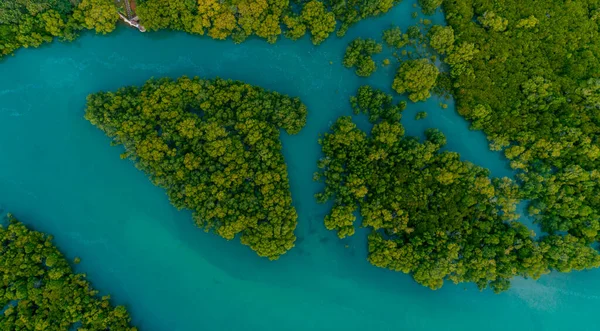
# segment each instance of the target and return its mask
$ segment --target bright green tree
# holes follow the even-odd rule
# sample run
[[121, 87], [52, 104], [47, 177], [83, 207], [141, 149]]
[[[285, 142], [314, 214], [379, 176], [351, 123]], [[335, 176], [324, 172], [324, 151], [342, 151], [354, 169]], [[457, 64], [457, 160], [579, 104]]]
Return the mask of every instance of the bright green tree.
[[446, 27], [435, 25], [428, 31], [427, 35], [430, 45], [434, 50], [440, 54], [444, 54], [448, 53], [453, 50], [455, 40], [454, 33], [452, 27]]
[[311, 34], [311, 39], [313, 44], [317, 45], [324, 41], [335, 29], [336, 23], [335, 15], [327, 10], [322, 1], [312, 0], [307, 2], [302, 9], [301, 16], [302, 20]]
[[443, 2], [443, 0], [418, 0], [420, 6], [421, 6], [423, 13], [430, 15], [434, 13], [437, 9], [437, 8], [441, 6]]
[[409, 99], [414, 102], [423, 101], [430, 97], [430, 91], [435, 85], [439, 72], [437, 67], [427, 59], [418, 59], [416, 60], [409, 60], [402, 63], [399, 68], [393, 81], [392, 88], [397, 92], [401, 94], [405, 93], [409, 93]]
[[387, 46], [395, 48], [401, 48], [409, 43], [409, 39], [408, 35], [402, 33], [401, 28], [395, 26], [383, 31], [383, 39]]

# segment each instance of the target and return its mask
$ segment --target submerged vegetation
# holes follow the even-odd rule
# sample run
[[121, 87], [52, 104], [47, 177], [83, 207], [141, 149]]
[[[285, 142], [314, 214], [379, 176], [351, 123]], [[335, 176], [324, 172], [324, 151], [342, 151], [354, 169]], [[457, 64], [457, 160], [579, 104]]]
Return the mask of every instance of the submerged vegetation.
[[383, 31], [383, 39], [386, 45], [389, 47], [400, 49], [409, 43], [408, 35], [402, 33], [400, 27], [395, 26]]
[[72, 329], [91, 330], [136, 331], [135, 327], [130, 326], [130, 317], [124, 306], [113, 307], [109, 302], [110, 296], [97, 297], [98, 292], [92, 289], [84, 274], [75, 274], [62, 254], [52, 243], [52, 237], [29, 229], [9, 214], [9, 227], [0, 227], [0, 274], [2, 278], [0, 289], [0, 305], [3, 309], [0, 318], [0, 330], [68, 330]]
[[460, 160], [457, 153], [439, 151], [446, 143], [446, 137], [436, 129], [428, 129], [423, 144], [413, 137], [404, 137], [404, 129], [398, 120], [403, 107], [394, 105], [389, 95], [363, 86], [351, 101], [353, 105], [367, 105], [361, 107], [375, 124], [369, 135], [357, 128], [349, 116], [338, 119], [320, 141], [325, 156], [318, 163], [320, 170], [314, 177], [325, 181], [325, 190], [317, 195], [318, 202], [333, 200], [333, 207], [323, 222], [328, 229], [337, 231], [340, 238], [353, 235], [357, 210], [362, 217], [362, 226], [373, 230], [369, 236], [369, 261], [374, 265], [411, 274], [417, 282], [433, 289], [441, 287], [445, 278], [457, 283], [474, 281], [480, 289], [490, 286], [496, 293], [508, 289], [511, 277], [518, 276], [537, 278], [551, 270], [567, 272], [600, 266], [600, 255], [581, 238], [568, 234], [564, 236], [553, 234], [534, 239], [527, 227], [515, 221], [519, 217], [514, 213], [520, 196], [518, 184], [507, 178], [491, 179], [488, 170]]
[[344, 66], [348, 68], [356, 67], [356, 73], [358, 76], [367, 77], [376, 71], [377, 66], [375, 62], [372, 58], [372, 55], [381, 53], [382, 49], [382, 45], [377, 43], [374, 39], [363, 39], [359, 38], [352, 41], [346, 49], [343, 61]]
[[297, 214], [291, 202], [286, 164], [281, 153], [280, 127], [290, 134], [297, 134], [305, 124], [307, 111], [305, 106], [297, 99], [239, 82], [219, 79], [205, 80], [183, 77], [175, 81], [168, 79], [150, 80], [142, 88], [128, 87], [119, 89], [116, 93], [100, 92], [89, 96], [85, 118], [126, 149], [121, 157], [133, 160], [138, 168], [146, 172], [154, 184], [165, 188], [172, 204], [179, 208], [187, 208], [194, 212], [193, 218], [198, 226], [213, 231], [229, 241], [239, 234], [242, 243], [249, 246], [261, 256], [276, 259], [294, 246]]
[[415, 116], [415, 120], [419, 120], [427, 118], [428, 115], [427, 112], [421, 111], [422, 112], [418, 112]]

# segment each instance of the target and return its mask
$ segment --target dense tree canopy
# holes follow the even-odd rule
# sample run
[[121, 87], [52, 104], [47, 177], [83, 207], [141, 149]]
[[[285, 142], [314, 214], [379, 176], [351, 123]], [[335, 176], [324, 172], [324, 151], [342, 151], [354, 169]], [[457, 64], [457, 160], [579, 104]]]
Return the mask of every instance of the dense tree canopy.
[[67, 40], [73, 40], [80, 29], [94, 29], [99, 33], [107, 33], [113, 30], [118, 17], [114, 1], [110, 0], [83, 0], [75, 6], [68, 0], [2, 0], [0, 4], [0, 57], [11, 54], [17, 49], [23, 47], [38, 47], [43, 43], [52, 41], [55, 36]]
[[400, 27], [395, 26], [390, 28], [383, 31], [383, 39], [388, 47], [397, 48], [401, 48], [409, 43], [409, 38], [407, 34], [403, 34]]
[[335, 30], [336, 24], [336, 20], [334, 14], [328, 11], [323, 3], [315, 0], [311, 0], [304, 5], [302, 9], [301, 18], [304, 23], [311, 34], [311, 39], [314, 44], [317, 45], [323, 41]]
[[401, 114], [406, 107], [406, 102], [402, 101], [398, 103], [394, 103], [392, 96], [366, 85], [359, 87], [359, 88], [356, 96], [351, 96], [350, 101], [354, 114], [366, 114], [368, 117], [370, 122], [375, 123], [382, 119], [393, 122], [397, 122], [401, 120], [402, 115]]
[[437, 25], [433, 25], [429, 30], [427, 34], [430, 46], [439, 54], [445, 54], [451, 52], [454, 47], [455, 36], [454, 38], [454, 30], [450, 27], [444, 27]]
[[436, 10], [438, 8], [442, 5], [443, 1], [444, 0], [418, 0], [418, 2], [421, 7], [423, 12], [428, 15], [433, 14]]
[[52, 237], [28, 229], [9, 214], [10, 224], [6, 228], [0, 226], [0, 271], [0, 307], [5, 308], [0, 315], [0, 330], [94, 330], [135, 331], [136, 327], [131, 327], [129, 314], [123, 306], [114, 307], [109, 303], [110, 296], [97, 297], [98, 292], [92, 289], [84, 274], [74, 274], [65, 258], [52, 243]]
[[213, 0], [179, 1], [147, 0], [140, 3], [137, 8], [137, 13], [143, 26], [150, 30], [167, 29], [181, 30], [191, 33], [202, 35], [206, 33], [211, 37], [217, 39], [224, 39], [230, 37], [237, 42], [241, 42], [251, 35], [255, 35], [266, 39], [270, 42], [275, 42], [282, 31], [280, 26], [283, 15], [288, 9], [289, 1], [285, 0], [273, 0], [219, 1]]
[[241, 233], [241, 243], [249, 246], [261, 256], [276, 259], [294, 246], [297, 214], [292, 205], [286, 166], [281, 151], [279, 127], [291, 134], [299, 133], [306, 121], [306, 108], [299, 100], [239, 82], [217, 79], [212, 81], [183, 77], [175, 81], [165, 79], [148, 81], [142, 88], [128, 87], [116, 91], [89, 95], [85, 118], [126, 148], [123, 157], [132, 159], [140, 169], [147, 173], [155, 185], [165, 188], [172, 204], [179, 208], [187, 208], [193, 211], [196, 224], [229, 240]]
[[[337, 35], [342, 36], [349, 27], [364, 18], [379, 15], [386, 12], [399, 2], [395, 0], [318, 0], [302, 1], [276, 0], [188, 0], [176, 1], [154, 0], [138, 0], [135, 14], [139, 17], [141, 25], [150, 30], [169, 29], [185, 31], [192, 34], [207, 35], [215, 39], [231, 38], [235, 42], [242, 42], [250, 36], [257, 36], [273, 43], [283, 34], [292, 39], [297, 39], [309, 32], [314, 45], [321, 44], [336, 28], [338, 21], [342, 23]], [[0, 56], [6, 55], [21, 47], [36, 47], [57, 37], [66, 40], [73, 40], [81, 29], [94, 29], [99, 33], [107, 33], [114, 30], [118, 15], [114, 0], [6, 0], [0, 2]]]
[[400, 94], [407, 93], [410, 100], [414, 102], [423, 101], [427, 100], [431, 95], [432, 90], [436, 87], [440, 74], [440, 70], [435, 63], [437, 59], [428, 51], [446, 52], [453, 48], [450, 44], [454, 41], [452, 28], [447, 29], [439, 26], [434, 26], [430, 28], [430, 21], [422, 20], [419, 24], [409, 26], [404, 34], [398, 26], [393, 26], [383, 31], [383, 40], [387, 46], [393, 50], [393, 55], [397, 60], [399, 64], [397, 71], [392, 84], [392, 88]]
[[354, 24], [365, 18], [378, 16], [387, 12], [397, 4], [401, 2], [401, 0], [325, 0], [326, 3], [331, 9], [335, 15], [336, 19], [341, 22], [340, 28], [337, 32], [338, 36], [343, 36], [349, 27]]
[[398, 120], [402, 107], [394, 107], [389, 96], [368, 87], [362, 87], [351, 103], [358, 112], [380, 112], [383, 107], [397, 112], [384, 112], [385, 116], [369, 116], [375, 124], [369, 135], [357, 128], [349, 116], [338, 119], [320, 141], [324, 155], [318, 165], [321, 170], [314, 177], [325, 181], [325, 190], [317, 195], [318, 202], [333, 200], [333, 207], [324, 220], [326, 228], [338, 231], [340, 238], [353, 235], [357, 210], [362, 217], [362, 226], [373, 230], [369, 236], [369, 261], [374, 265], [411, 274], [417, 282], [433, 289], [441, 287], [445, 278], [454, 282], [475, 282], [480, 289], [490, 287], [496, 292], [507, 290], [511, 277], [518, 276], [537, 278], [551, 270], [570, 271], [600, 266], [600, 255], [582, 240], [570, 235], [565, 236], [551, 235], [535, 240], [526, 226], [515, 221], [518, 216], [515, 212], [519, 196], [518, 186], [508, 178], [490, 180], [489, 171], [461, 160], [457, 153], [439, 151], [447, 141], [442, 133], [434, 129], [426, 130], [426, 140], [422, 143], [411, 137], [404, 137], [404, 129]]
[[393, 81], [392, 88], [397, 92], [401, 94], [407, 92], [410, 100], [414, 102], [423, 101], [429, 98], [431, 95], [430, 91], [435, 85], [439, 72], [437, 67], [427, 59], [406, 60], [401, 64]]
[[337, 35], [343, 35], [349, 27], [362, 19], [384, 13], [393, 7], [399, 1], [391, 0], [333, 0], [321, 1], [317, 0], [303, 1], [275, 0], [226, 0], [222, 1], [208, 0], [165, 1], [161, 0], [145, 0], [140, 3], [137, 12], [143, 26], [151, 30], [168, 28], [196, 34], [206, 34], [216, 39], [224, 39], [230, 37], [236, 42], [241, 42], [249, 36], [254, 35], [266, 39], [270, 42], [275, 42], [282, 33], [288, 38], [297, 39], [301, 37], [308, 31], [311, 35], [311, 39], [315, 45], [320, 44], [336, 29], [337, 21], [342, 22]]
[[372, 57], [372, 55], [381, 53], [383, 46], [372, 39], [365, 39], [357, 38], [350, 43], [346, 49], [343, 61], [343, 65], [348, 68], [356, 67], [356, 75], [363, 77], [367, 77], [376, 71], [376, 64]]
[[513, 168], [521, 171], [518, 176], [524, 198], [532, 200], [528, 211], [537, 217], [544, 231], [554, 234], [566, 232], [587, 243], [598, 241], [600, 226], [600, 149], [598, 145], [600, 132], [600, 0], [560, 1], [508, 0], [501, 3], [487, 0], [444, 1], [445, 17], [455, 33], [454, 49], [443, 60], [450, 65], [458, 111], [470, 121], [473, 129], [483, 130], [487, 135], [492, 149], [504, 151]]

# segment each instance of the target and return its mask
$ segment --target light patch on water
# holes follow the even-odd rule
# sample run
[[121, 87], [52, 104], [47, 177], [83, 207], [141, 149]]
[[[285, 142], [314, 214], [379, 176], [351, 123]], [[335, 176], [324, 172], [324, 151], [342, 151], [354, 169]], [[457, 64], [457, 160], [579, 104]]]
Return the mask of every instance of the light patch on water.
[[7, 114], [12, 117], [18, 117], [24, 115], [16, 109], [12, 108], [0, 108], [0, 113], [4, 113]]
[[26, 84], [24, 85], [7, 89], [0, 89], [0, 96], [2, 96], [10, 94], [19, 94], [24, 92], [28, 90], [40, 89], [44, 87], [43, 85], [37, 84]]
[[557, 297], [558, 291], [556, 287], [547, 286], [535, 281], [521, 278], [516, 278], [511, 281], [512, 285], [509, 293], [516, 296], [527, 304], [531, 308], [538, 310], [549, 312], [553, 312], [557, 309], [558, 299]]

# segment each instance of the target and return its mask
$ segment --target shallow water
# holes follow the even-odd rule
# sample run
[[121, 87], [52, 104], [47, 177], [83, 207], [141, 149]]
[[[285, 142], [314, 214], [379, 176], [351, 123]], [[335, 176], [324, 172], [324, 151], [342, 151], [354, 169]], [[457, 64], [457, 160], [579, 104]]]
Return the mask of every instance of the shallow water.
[[[340, 241], [322, 225], [328, 207], [316, 204], [312, 196], [322, 188], [311, 180], [320, 152], [317, 139], [338, 116], [351, 114], [348, 99], [362, 83], [389, 90], [396, 66], [382, 67], [370, 79], [362, 79], [340, 65], [346, 44], [357, 36], [379, 38], [380, 31], [393, 23], [405, 27], [416, 22], [410, 18], [412, 1], [404, 3], [382, 18], [365, 21], [351, 29], [344, 39], [332, 38], [316, 48], [305, 38], [297, 42], [282, 40], [275, 45], [253, 39], [241, 45], [171, 32], [141, 34], [123, 27], [107, 37], [87, 34], [71, 44], [55, 43], [33, 50], [21, 50], [16, 56], [0, 62], [0, 207], [41, 231], [52, 233], [57, 244], [70, 260], [79, 255], [83, 260], [75, 269], [86, 274], [101, 293], [111, 293], [115, 303], [128, 305], [135, 324], [142, 330], [462, 330], [595, 330], [595, 313], [600, 302], [600, 271], [547, 275], [539, 281], [516, 279], [511, 290], [498, 296], [489, 291], [479, 292], [474, 286], [446, 284], [442, 290], [431, 291], [413, 282], [410, 276], [373, 267], [366, 262], [365, 231], [359, 231], [352, 239]], [[308, 124], [297, 136], [282, 135], [285, 159], [288, 165], [294, 203], [299, 215], [297, 246], [275, 263], [262, 259], [236, 241], [229, 242], [194, 227], [188, 211], [178, 211], [171, 207], [163, 190], [154, 186], [129, 161], [119, 159], [121, 148], [109, 146], [109, 139], [83, 119], [86, 95], [100, 90], [113, 90], [126, 85], [139, 85], [151, 77], [177, 77], [182, 75], [236, 79], [301, 98], [309, 109]], [[440, 100], [432, 99], [425, 103], [411, 104], [402, 118], [408, 134], [422, 136], [424, 128], [439, 127], [448, 137], [447, 149], [459, 152], [467, 160], [491, 169], [493, 176], [511, 176], [511, 171], [499, 153], [489, 152], [483, 133], [468, 131], [468, 124], [455, 113], [452, 102], [446, 111], [438, 106]], [[413, 116], [424, 109], [430, 114], [426, 120], [415, 121]]]

